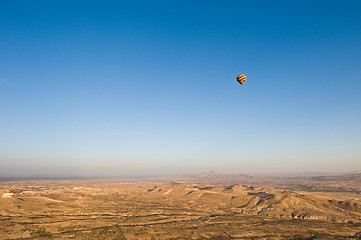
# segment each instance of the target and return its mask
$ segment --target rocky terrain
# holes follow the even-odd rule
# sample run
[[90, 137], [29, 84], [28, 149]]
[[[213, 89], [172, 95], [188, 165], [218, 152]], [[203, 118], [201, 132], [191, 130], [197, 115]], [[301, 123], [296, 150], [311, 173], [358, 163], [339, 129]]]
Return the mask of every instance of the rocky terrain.
[[[315, 186], [312, 190], [277, 188], [270, 182], [264, 186], [237, 183], [227, 184], [207, 182], [201, 178], [190, 181], [122, 180], [117, 179], [99, 180], [57, 180], [5, 181], [0, 182], [0, 239], [36, 239], [40, 238], [91, 239], [288, 239], [354, 239], [361, 238], [361, 196], [359, 192], [325, 191], [326, 181], [331, 186], [334, 180], [342, 184], [340, 177], [331, 177], [299, 179], [298, 185]], [[356, 190], [360, 180], [346, 179], [344, 189], [352, 188], [352, 180]], [[294, 187], [292, 181], [283, 186]], [[275, 186], [279, 186], [279, 182], [275, 180]], [[229, 182], [231, 178], [224, 176]], [[315, 182], [323, 182], [319, 186]]]

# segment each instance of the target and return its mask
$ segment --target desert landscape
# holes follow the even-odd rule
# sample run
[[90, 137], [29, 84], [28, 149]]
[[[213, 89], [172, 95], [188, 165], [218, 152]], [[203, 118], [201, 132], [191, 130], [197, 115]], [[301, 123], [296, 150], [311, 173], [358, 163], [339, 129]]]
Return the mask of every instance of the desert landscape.
[[0, 239], [58, 239], [62, 238], [69, 239], [356, 239], [361, 238], [361, 173], [327, 176], [297, 177], [280, 177], [209, 172], [202, 174], [169, 178], [135, 179], [88, 179], [66, 180], [1, 180], [0, 191], [1, 195], [0, 202]]
[[245, 1], [240, 0], [220, 1], [68, 1], [21, 1], [1, 1], [0, 8], [0, 239], [95, 239], [146, 240], [257, 239], [266, 240], [361, 239], [361, 0], [294, 1], [274, 0]]

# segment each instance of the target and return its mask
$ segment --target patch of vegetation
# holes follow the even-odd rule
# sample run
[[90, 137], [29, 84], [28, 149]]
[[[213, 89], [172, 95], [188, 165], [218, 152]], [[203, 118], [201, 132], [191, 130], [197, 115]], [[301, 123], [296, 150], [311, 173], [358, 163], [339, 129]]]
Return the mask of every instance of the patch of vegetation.
[[41, 229], [33, 230], [30, 234], [30, 236], [36, 238], [52, 238], [52, 234], [48, 232], [43, 228], [39, 228]]
[[27, 218], [32, 219], [39, 219], [45, 217], [43, 216], [30, 216]]

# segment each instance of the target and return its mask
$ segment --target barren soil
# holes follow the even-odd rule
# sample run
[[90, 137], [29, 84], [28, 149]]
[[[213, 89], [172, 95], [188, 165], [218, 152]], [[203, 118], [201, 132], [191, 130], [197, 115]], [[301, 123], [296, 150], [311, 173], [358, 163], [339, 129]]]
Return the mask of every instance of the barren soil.
[[[60, 180], [4, 181], [0, 182], [0, 239], [36, 239], [40, 238], [91, 239], [352, 239], [361, 238], [361, 194], [351, 191], [333, 191], [317, 190], [317, 186], [309, 192], [304, 189], [279, 189], [265, 183], [265, 187], [259, 185], [237, 184], [226, 185], [219, 183], [208, 184], [194, 179], [190, 182], [183, 181], [113, 180]], [[325, 181], [334, 181], [334, 179], [315, 179], [322, 182], [321, 186], [326, 186]], [[357, 190], [357, 180], [354, 184]], [[351, 186], [346, 184], [345, 189]]]

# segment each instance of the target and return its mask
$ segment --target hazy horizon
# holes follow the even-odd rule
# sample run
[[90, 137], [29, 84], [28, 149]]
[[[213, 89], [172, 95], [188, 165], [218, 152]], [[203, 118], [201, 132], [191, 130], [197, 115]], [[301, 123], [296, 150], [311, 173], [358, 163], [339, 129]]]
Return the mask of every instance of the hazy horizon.
[[[0, 9], [0, 176], [152, 176], [206, 172], [211, 170], [229, 173], [266, 172], [346, 172], [361, 171], [361, 1], [265, 1], [249, 2], [243, 1], [211, 2], [207, 1], [157, 2], [140, 1], [124, 3], [110, 2], [34, 1], [4, 1]], [[248, 78], [243, 87], [235, 81], [238, 74], [246, 74]]]

